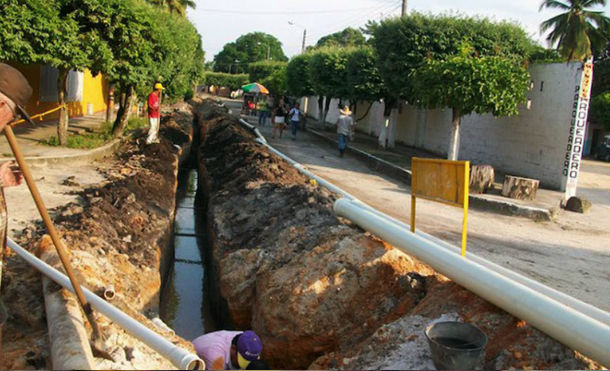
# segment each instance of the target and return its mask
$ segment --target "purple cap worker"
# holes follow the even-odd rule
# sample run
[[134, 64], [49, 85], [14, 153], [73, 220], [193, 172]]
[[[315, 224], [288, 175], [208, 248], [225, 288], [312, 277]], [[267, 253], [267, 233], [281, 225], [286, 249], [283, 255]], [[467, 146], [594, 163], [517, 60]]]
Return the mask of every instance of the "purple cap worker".
[[[23, 107], [28, 101], [32, 93], [32, 90], [28, 82], [22, 74], [14, 68], [6, 64], [0, 63], [0, 133], [2, 133], [8, 124], [14, 121], [20, 116], [31, 122], [29, 117]], [[22, 183], [22, 173], [17, 169], [11, 160], [0, 165], [0, 284], [1, 286], [2, 265], [6, 241], [7, 221], [6, 203], [4, 197], [4, 187], [16, 186]], [[4, 306], [0, 298], [0, 337], [1, 339], [2, 326], [7, 317]], [[2, 368], [2, 350], [0, 345], [0, 368]]]
[[216, 331], [200, 336], [192, 341], [193, 345], [199, 356], [205, 363], [207, 369], [218, 370], [247, 369], [252, 361], [260, 360], [263, 347], [260, 338], [252, 331]]

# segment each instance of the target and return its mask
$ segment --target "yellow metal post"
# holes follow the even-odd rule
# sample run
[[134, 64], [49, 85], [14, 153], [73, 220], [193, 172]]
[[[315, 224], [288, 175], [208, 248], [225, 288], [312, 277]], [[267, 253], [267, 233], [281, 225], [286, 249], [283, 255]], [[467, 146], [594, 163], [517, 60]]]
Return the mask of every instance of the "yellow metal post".
[[410, 219], [411, 231], [413, 233], [415, 233], [415, 222], [416, 202], [416, 197], [413, 195], [411, 195], [411, 221]]
[[464, 182], [463, 187], [464, 193], [463, 198], [464, 196], [463, 205], [463, 220], [462, 241], [462, 245], [461, 254], [464, 258], [466, 254], [467, 234], [467, 221], [468, 217], [469, 195], [469, 182], [470, 174], [469, 176], [470, 169], [470, 165], [469, 161], [466, 161], [464, 167]]

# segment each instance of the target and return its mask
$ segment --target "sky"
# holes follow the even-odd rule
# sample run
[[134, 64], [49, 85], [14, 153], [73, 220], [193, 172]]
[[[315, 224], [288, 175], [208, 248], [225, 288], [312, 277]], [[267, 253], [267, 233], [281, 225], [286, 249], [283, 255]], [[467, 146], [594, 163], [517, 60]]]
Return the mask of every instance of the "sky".
[[[206, 60], [211, 61], [226, 43], [233, 41], [243, 34], [256, 31], [268, 33], [278, 38], [282, 43], [285, 54], [289, 57], [300, 53], [304, 28], [307, 32], [305, 45], [314, 45], [321, 36], [340, 31], [349, 26], [356, 28], [364, 25], [369, 20], [379, 20], [387, 17], [400, 15], [402, 0], [396, 0], [220, 0], [195, 0], [197, 8], [188, 10], [187, 16], [195, 25], [202, 37]], [[468, 15], [481, 15], [497, 20], [508, 20], [520, 23], [533, 39], [546, 47], [545, 36], [539, 33], [539, 26], [542, 21], [556, 15], [559, 11], [546, 9], [538, 12], [541, 0], [408, 0], [407, 11], [430, 12], [434, 14], [456, 12]], [[610, 3], [603, 8], [596, 8], [610, 16]]]

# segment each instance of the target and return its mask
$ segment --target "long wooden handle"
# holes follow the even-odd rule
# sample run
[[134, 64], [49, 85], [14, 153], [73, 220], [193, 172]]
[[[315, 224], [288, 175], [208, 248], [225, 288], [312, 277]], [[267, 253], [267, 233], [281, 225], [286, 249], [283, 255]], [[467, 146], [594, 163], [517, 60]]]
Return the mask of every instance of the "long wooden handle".
[[40, 215], [41, 216], [56, 249], [60, 259], [73, 287], [80, 304], [89, 321], [93, 331], [93, 334], [97, 339], [100, 335], [99, 329], [93, 315], [91, 307], [87, 301], [85, 296], [72, 268], [64, 246], [53, 224], [39, 192], [17, 142], [11, 126], [7, 125], [4, 130], [5, 135], [22, 172]]

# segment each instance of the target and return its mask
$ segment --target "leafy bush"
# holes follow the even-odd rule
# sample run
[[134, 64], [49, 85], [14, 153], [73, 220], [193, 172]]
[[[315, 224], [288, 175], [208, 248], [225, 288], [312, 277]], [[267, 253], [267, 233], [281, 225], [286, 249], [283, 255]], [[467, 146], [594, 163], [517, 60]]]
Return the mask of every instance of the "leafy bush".
[[210, 86], [213, 85], [219, 87], [227, 87], [232, 90], [236, 90], [249, 82], [249, 74], [232, 74], [216, 72], [206, 72], [205, 77], [206, 85]]
[[285, 70], [288, 62], [270, 61], [261, 61], [259, 62], [250, 63], [248, 67], [249, 71], [249, 77], [251, 82], [257, 82], [262, 83], [261, 81], [270, 76], [276, 71], [281, 70]]

